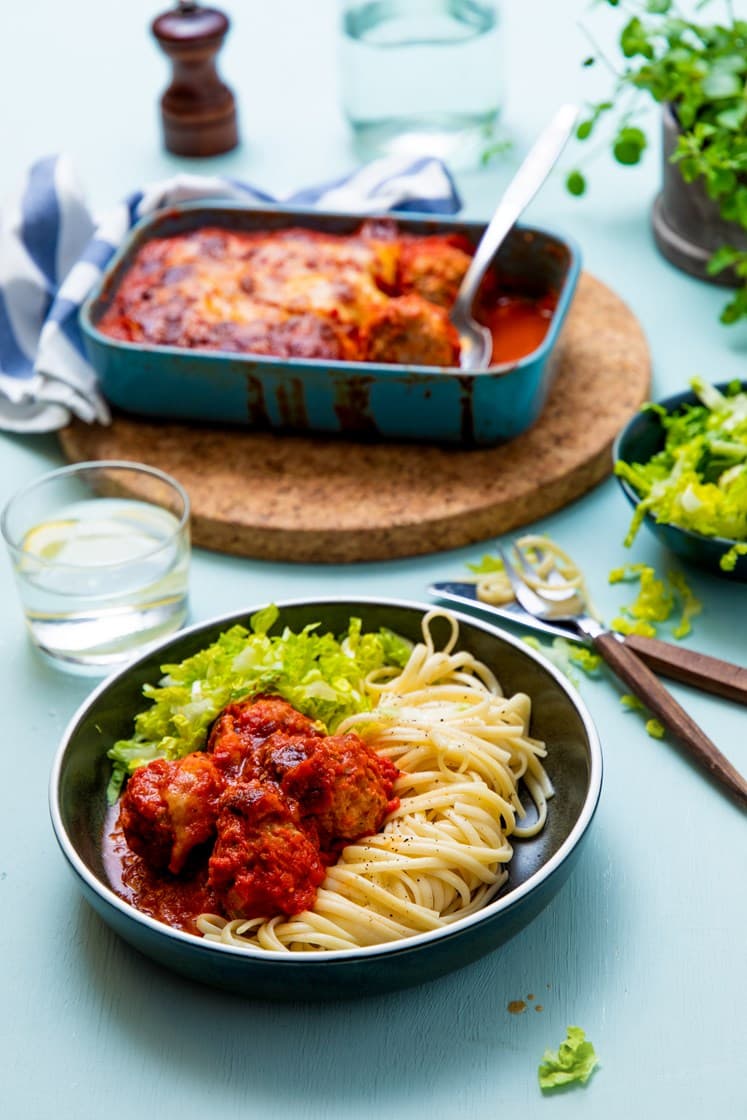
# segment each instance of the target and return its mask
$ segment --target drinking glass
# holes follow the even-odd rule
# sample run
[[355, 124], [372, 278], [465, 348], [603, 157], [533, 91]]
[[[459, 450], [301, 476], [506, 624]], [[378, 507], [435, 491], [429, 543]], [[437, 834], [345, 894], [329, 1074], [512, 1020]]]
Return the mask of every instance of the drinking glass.
[[453, 166], [470, 166], [488, 143], [502, 103], [501, 33], [499, 5], [491, 0], [342, 0], [340, 52], [340, 67], [343, 109], [354, 131], [356, 146], [363, 157], [386, 154], [434, 155], [449, 161]]
[[25, 486], [10, 499], [0, 517], [0, 528], [9, 552], [29, 634], [39, 651], [55, 664], [75, 672], [102, 675], [181, 626], [187, 614], [190, 545], [188, 496], [182, 486], [167, 474], [142, 464], [120, 461], [84, 462], [56, 470]]

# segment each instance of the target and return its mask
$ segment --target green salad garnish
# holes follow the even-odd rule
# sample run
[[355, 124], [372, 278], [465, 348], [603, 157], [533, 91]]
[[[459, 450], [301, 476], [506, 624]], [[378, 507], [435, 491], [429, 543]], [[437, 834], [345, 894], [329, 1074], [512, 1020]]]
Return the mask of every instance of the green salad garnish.
[[671, 570], [668, 574], [668, 584], [657, 576], [655, 569], [642, 563], [638, 563], [611, 570], [608, 579], [610, 584], [634, 581], [640, 582], [638, 594], [633, 602], [622, 607], [619, 615], [612, 620], [611, 629], [623, 634], [637, 634], [650, 637], [656, 636], [658, 624], [668, 621], [675, 611], [679, 609], [679, 618], [672, 631], [672, 635], [679, 640], [687, 636], [692, 630], [691, 619], [702, 611], [702, 604], [695, 596], [681, 572]]
[[[717, 537], [736, 542], [747, 542], [747, 392], [741, 389], [739, 381], [732, 383], [724, 393], [698, 379], [693, 379], [690, 384], [700, 403], [687, 405], [669, 414], [662, 406], [651, 404], [647, 408], [658, 413], [665, 435], [665, 447], [645, 463], [616, 462], [615, 473], [628, 482], [640, 497], [625, 543], [631, 544], [646, 514], [650, 513], [657, 521], [712, 537]], [[747, 543], [741, 543], [726, 551], [720, 562], [724, 570], [733, 568], [737, 555], [747, 553]]]
[[504, 565], [502, 560], [499, 556], [490, 554], [485, 554], [477, 563], [467, 563], [467, 568], [476, 575], [485, 575], [504, 571]]
[[586, 1083], [597, 1064], [598, 1060], [592, 1043], [586, 1039], [585, 1033], [580, 1027], [568, 1026], [567, 1037], [560, 1045], [557, 1051], [546, 1050], [538, 1070], [539, 1083], [542, 1090], [550, 1090], [575, 1082]]
[[373, 670], [386, 666], [403, 667], [411, 653], [411, 644], [388, 629], [363, 634], [360, 619], [352, 618], [345, 633], [337, 637], [312, 623], [296, 634], [287, 629], [273, 637], [268, 633], [278, 619], [279, 611], [273, 604], [251, 616], [250, 629], [237, 625], [222, 634], [212, 645], [179, 663], [161, 666], [165, 675], [158, 685], [144, 685], [143, 695], [153, 703], [135, 717], [133, 737], [117, 741], [107, 754], [114, 764], [106, 795], [111, 803], [117, 799], [125, 778], [139, 766], [157, 758], [177, 759], [203, 747], [212, 722], [226, 705], [255, 693], [269, 692], [280, 695], [305, 715], [322, 723], [329, 732], [350, 714], [370, 710], [372, 705], [364, 687], [365, 677]]

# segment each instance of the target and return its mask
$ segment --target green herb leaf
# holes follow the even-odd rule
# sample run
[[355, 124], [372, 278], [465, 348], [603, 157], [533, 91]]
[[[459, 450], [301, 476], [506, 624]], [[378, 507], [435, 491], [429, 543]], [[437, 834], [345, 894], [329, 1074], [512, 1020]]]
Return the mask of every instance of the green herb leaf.
[[[674, 0], [639, 0], [625, 5], [607, 1], [608, 7], [624, 9], [627, 14], [617, 40], [624, 60], [621, 68], [607, 58], [608, 67], [616, 74], [608, 109], [618, 108], [618, 125], [611, 139], [611, 151], [617, 163], [628, 167], [639, 163], [648, 143], [642, 130], [631, 124], [631, 112], [638, 112], [638, 102], [629, 100], [628, 94], [646, 94], [656, 103], [673, 108], [680, 129], [672, 159], [686, 183], [701, 183], [709, 197], [716, 202], [723, 219], [747, 230], [747, 20], [735, 18], [731, 3], [721, 17], [705, 24], [681, 14]], [[732, 324], [747, 318], [747, 254], [732, 264], [741, 284], [721, 312], [721, 323]], [[600, 110], [598, 105], [578, 126], [577, 137], [582, 143], [595, 132]], [[565, 180], [569, 192], [577, 196], [586, 192], [586, 180], [575, 171]], [[698, 12], [709, 0], [695, 4]], [[720, 270], [714, 263], [712, 275]]]
[[617, 161], [624, 165], [634, 165], [638, 163], [647, 145], [647, 138], [641, 129], [636, 127], [622, 127], [618, 133], [613, 145], [613, 153]]
[[620, 46], [625, 57], [630, 58], [640, 55], [648, 59], [654, 59], [654, 49], [646, 29], [640, 18], [634, 16], [623, 28], [620, 38]]
[[740, 258], [743, 254], [738, 250], [730, 246], [721, 246], [710, 258], [707, 265], [707, 270], [710, 275], [716, 275], [728, 268], [732, 267]]
[[580, 171], [574, 170], [569, 173], [566, 179], [566, 187], [571, 195], [578, 197], [584, 194], [587, 186], [585, 178]]
[[702, 87], [703, 94], [710, 99], [719, 100], [738, 96], [742, 91], [742, 83], [738, 75], [729, 69], [719, 65], [712, 68], [703, 80]]
[[716, 122], [719, 127], [734, 132], [739, 132], [747, 119], [747, 102], [741, 102], [741, 103], [722, 110], [716, 116]]

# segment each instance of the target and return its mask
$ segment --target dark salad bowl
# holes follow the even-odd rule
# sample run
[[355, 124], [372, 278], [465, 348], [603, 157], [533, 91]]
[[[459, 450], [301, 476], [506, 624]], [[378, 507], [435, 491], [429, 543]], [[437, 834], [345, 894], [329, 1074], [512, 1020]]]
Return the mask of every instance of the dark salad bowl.
[[[555, 787], [544, 829], [535, 837], [515, 841], [508, 883], [490, 905], [444, 928], [379, 946], [331, 952], [276, 953], [212, 943], [156, 921], [121, 899], [111, 887], [101, 854], [110, 764], [105, 753], [116, 739], [131, 735], [133, 715], [144, 707], [142, 685], [160, 680], [162, 664], [178, 662], [212, 643], [219, 634], [238, 622], [248, 626], [251, 610], [196, 625], [160, 645], [102, 683], [75, 714], [64, 735], [54, 763], [50, 786], [51, 817], [57, 840], [88, 902], [112, 929], [147, 956], [189, 978], [251, 997], [282, 1000], [323, 1000], [365, 995], [415, 985], [466, 965], [499, 946], [533, 919], [548, 903], [570, 873], [596, 809], [601, 787], [602, 759], [598, 737], [585, 707], [565, 678], [527, 645], [490, 625], [452, 612], [460, 624], [459, 644], [492, 667], [507, 694], [523, 690], [532, 700], [531, 734], [549, 744], [545, 767]], [[361, 618], [365, 630], [386, 626], [412, 641], [420, 640], [422, 617], [432, 608], [414, 603], [360, 599], [281, 603], [273, 633], [287, 625], [295, 631], [314, 621], [336, 634], [346, 630], [351, 617]], [[446, 638], [446, 622], [434, 621], [434, 634]]]
[[[737, 557], [734, 568], [727, 571], [720, 567], [721, 559], [737, 541], [726, 538], [706, 535], [665, 522], [660, 522], [648, 512], [644, 519], [645, 526], [669, 549], [683, 560], [719, 576], [747, 582], [747, 554]], [[649, 409], [636, 414], [618, 436], [613, 447], [613, 460], [631, 464], [647, 462], [664, 447], [665, 433], [657, 413]], [[687, 390], [656, 402], [669, 413], [688, 405], [699, 403], [695, 392]], [[639, 504], [640, 496], [627, 480], [617, 475], [617, 480], [625, 496], [634, 508]], [[722, 392], [726, 390], [727, 383], [714, 386]], [[747, 381], [741, 387], [747, 389]]]

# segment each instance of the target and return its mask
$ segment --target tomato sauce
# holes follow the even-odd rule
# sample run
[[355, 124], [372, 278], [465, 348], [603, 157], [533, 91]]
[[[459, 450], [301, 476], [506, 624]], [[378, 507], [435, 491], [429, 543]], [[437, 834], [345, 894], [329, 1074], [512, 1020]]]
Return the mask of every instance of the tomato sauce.
[[206, 860], [194, 861], [177, 877], [151, 868], [143, 857], [136, 854], [128, 845], [117, 821], [119, 810], [118, 804], [107, 812], [102, 843], [103, 862], [109, 882], [118, 895], [141, 912], [172, 927], [194, 934], [198, 933], [195, 921], [199, 914], [220, 912], [214, 893], [207, 885], [208, 872]]
[[530, 354], [541, 345], [549, 328], [557, 302], [553, 294], [534, 299], [521, 295], [506, 294], [498, 297], [495, 302], [483, 307], [478, 314], [479, 321], [490, 329], [493, 338], [492, 365], [516, 362]]
[[102, 852], [109, 881], [120, 897], [154, 919], [195, 934], [197, 916], [207, 912], [238, 919], [290, 916], [311, 908], [327, 869], [344, 845], [376, 832], [398, 803], [392, 792], [398, 769], [367, 746], [354, 732], [330, 736], [280, 697], [258, 696], [226, 706], [214, 723], [205, 749], [176, 760], [157, 759], [134, 770], [120, 801], [107, 818]]

